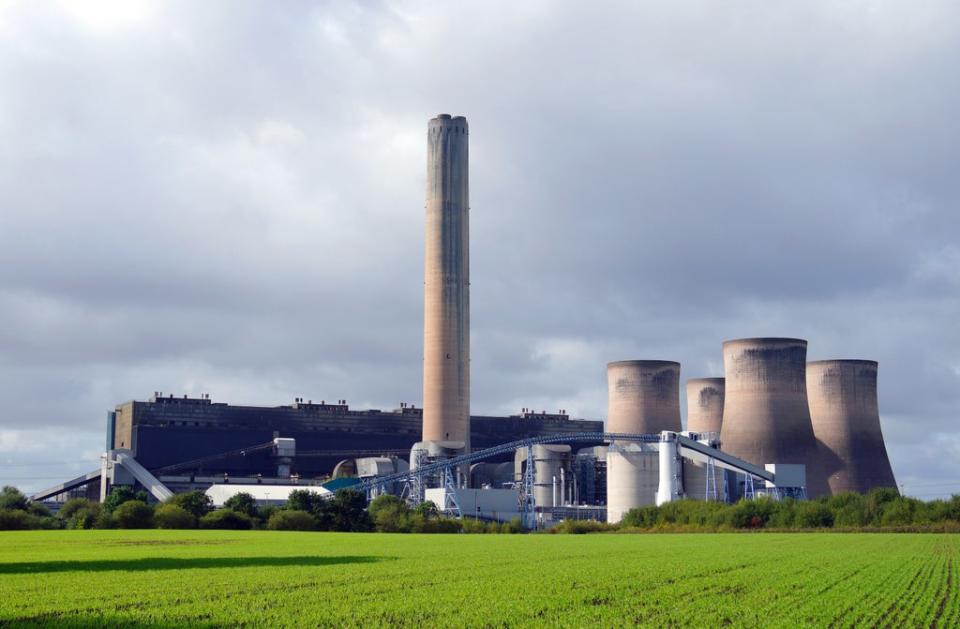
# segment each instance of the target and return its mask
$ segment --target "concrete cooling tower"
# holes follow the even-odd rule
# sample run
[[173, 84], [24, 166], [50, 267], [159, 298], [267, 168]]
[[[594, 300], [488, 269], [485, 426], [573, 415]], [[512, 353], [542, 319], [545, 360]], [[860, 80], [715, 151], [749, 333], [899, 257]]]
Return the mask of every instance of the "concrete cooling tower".
[[665, 430], [681, 431], [679, 403], [679, 385], [680, 363], [668, 361], [637, 360], [608, 363], [608, 415], [607, 432], [654, 434]]
[[687, 426], [686, 430], [696, 432], [709, 432], [720, 433], [722, 424], [725, 392], [724, 378], [701, 378], [688, 380], [686, 385], [687, 401]]
[[885, 446], [879, 418], [877, 390], [877, 362], [864, 360], [822, 360], [808, 363], [806, 373], [809, 406], [815, 436], [820, 443], [821, 455], [830, 490], [834, 494], [850, 491], [864, 493], [874, 487], [897, 487]]
[[[680, 363], [668, 361], [622, 361], [608, 364], [608, 409], [607, 432], [648, 434], [680, 430], [679, 391]], [[610, 445], [607, 456], [607, 521], [613, 523], [619, 522], [628, 510], [641, 506], [655, 504], [659, 481], [658, 449], [655, 445], [625, 441], [617, 441]]]
[[786, 338], [750, 338], [724, 342], [725, 396], [721, 432], [722, 450], [759, 466], [769, 463], [806, 464], [807, 493], [810, 498], [829, 493], [819, 459], [807, 401], [806, 380], [806, 340]]
[[428, 138], [425, 249], [424, 371], [423, 441], [441, 442], [448, 448], [469, 450], [470, 429], [469, 238], [468, 124], [464, 117], [441, 114], [429, 121]]

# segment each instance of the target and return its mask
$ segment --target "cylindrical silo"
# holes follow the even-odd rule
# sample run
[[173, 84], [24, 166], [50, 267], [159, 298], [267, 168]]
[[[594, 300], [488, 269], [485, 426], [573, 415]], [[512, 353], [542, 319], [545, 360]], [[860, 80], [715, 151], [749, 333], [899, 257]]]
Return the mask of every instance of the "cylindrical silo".
[[534, 499], [537, 507], [553, 507], [562, 505], [563, 488], [558, 488], [558, 484], [565, 475], [561, 474], [561, 469], [569, 460], [571, 449], [570, 445], [542, 445], [538, 444], [533, 446], [534, 468]]
[[[676, 432], [680, 431], [679, 388], [680, 364], [672, 361], [636, 360], [608, 363], [608, 408], [607, 431], [612, 433], [659, 434], [664, 430]], [[656, 446], [624, 440], [612, 444], [607, 455], [607, 520], [612, 523], [619, 522], [627, 511], [634, 508], [655, 503], [659, 480], [658, 472], [659, 466]]]
[[706, 433], [720, 433], [722, 424], [725, 389], [724, 378], [700, 378], [688, 380], [686, 385], [687, 401], [687, 431]]
[[665, 430], [679, 432], [681, 428], [679, 401], [679, 386], [680, 364], [676, 362], [655, 360], [633, 360], [608, 363], [608, 408], [607, 431], [617, 433], [658, 434]]
[[441, 114], [429, 121], [428, 136], [425, 247], [424, 373], [423, 440], [443, 442], [469, 449], [470, 430], [469, 323], [469, 261], [468, 126], [465, 117]]
[[806, 380], [806, 340], [787, 338], [749, 338], [724, 342], [725, 394], [721, 434], [722, 450], [759, 466], [769, 463], [802, 464], [806, 465], [807, 495], [813, 498], [828, 492], [820, 463], [807, 401]]
[[864, 493], [875, 487], [897, 487], [888, 457], [881, 429], [878, 407], [877, 384], [878, 362], [866, 360], [823, 360], [808, 363], [806, 377], [810, 412], [815, 436], [820, 443], [824, 469], [831, 492], [835, 494], [850, 491]]

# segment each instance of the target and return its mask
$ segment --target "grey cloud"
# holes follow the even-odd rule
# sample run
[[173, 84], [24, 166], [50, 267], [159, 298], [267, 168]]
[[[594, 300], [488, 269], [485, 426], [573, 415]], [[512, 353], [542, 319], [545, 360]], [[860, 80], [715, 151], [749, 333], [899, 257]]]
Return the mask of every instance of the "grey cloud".
[[960, 477], [960, 466], [925, 468], [929, 444], [953, 440], [960, 395], [957, 281], [960, 186], [953, 172], [960, 147], [957, 7], [944, 1], [909, 7], [813, 2], [788, 7], [760, 2], [617, 4], [604, 11], [536, 3], [443, 7], [411, 2], [325, 6], [253, 2], [147, 3], [145, 17], [107, 26], [85, 23], [55, 4], [9, 2], [0, 12], [0, 153], [0, 398], [5, 409], [0, 430], [74, 431], [84, 451], [97, 451], [104, 413], [116, 402], [156, 391], [210, 393], [224, 401], [273, 404], [301, 395], [382, 407], [419, 399], [425, 121], [440, 110], [469, 116], [471, 128], [474, 411], [493, 414], [532, 405], [596, 418], [605, 414], [605, 362], [645, 357], [681, 360], [685, 377], [721, 374], [720, 344], [725, 338], [771, 334], [808, 337], [812, 358], [853, 356], [880, 360], [880, 398], [895, 471], [909, 483]]

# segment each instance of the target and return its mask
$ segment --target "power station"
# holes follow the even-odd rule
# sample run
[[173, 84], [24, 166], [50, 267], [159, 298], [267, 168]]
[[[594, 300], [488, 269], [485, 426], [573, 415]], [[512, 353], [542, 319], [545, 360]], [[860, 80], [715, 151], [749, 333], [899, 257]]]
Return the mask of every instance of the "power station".
[[342, 398], [334, 403], [296, 398], [292, 404], [268, 407], [240, 406], [157, 392], [147, 400], [122, 403], [109, 413], [106, 447], [99, 469], [35, 494], [33, 500], [63, 499], [82, 492], [104, 498], [114, 485], [140, 485], [160, 501], [180, 491], [203, 488], [221, 504], [232, 492], [248, 491], [266, 504], [281, 502], [292, 489], [306, 487], [325, 495], [348, 485], [372, 495], [392, 492], [415, 504], [429, 499], [449, 515], [499, 519], [521, 517], [530, 528], [576, 517], [618, 522], [629, 509], [685, 498], [726, 501], [759, 496], [802, 498], [896, 486], [882, 436], [877, 399], [877, 363], [863, 360], [807, 361], [807, 341], [789, 338], [748, 338], [723, 342], [724, 376], [687, 380], [687, 430], [681, 428], [681, 364], [666, 360], [623, 360], [607, 364], [608, 421], [573, 419], [563, 410], [554, 414], [525, 408], [510, 417], [471, 416], [470, 386], [469, 127], [465, 117], [440, 114], [427, 123], [423, 352], [423, 407], [404, 403], [393, 409], [353, 409]]

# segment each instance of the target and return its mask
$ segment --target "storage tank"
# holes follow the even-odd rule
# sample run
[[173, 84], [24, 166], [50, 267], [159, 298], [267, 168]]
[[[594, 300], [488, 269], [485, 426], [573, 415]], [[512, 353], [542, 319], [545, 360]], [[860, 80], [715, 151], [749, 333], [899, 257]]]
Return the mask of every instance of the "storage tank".
[[815, 436], [820, 444], [822, 461], [830, 490], [834, 494], [848, 491], [864, 493], [875, 487], [897, 487], [886, 450], [881, 428], [878, 407], [877, 384], [878, 363], [870, 360], [823, 360], [807, 363], [807, 382], [809, 406]]
[[617, 442], [611, 445], [607, 454], [606, 481], [607, 523], [619, 523], [628, 510], [638, 507], [655, 504], [659, 485], [659, 459], [658, 448], [651, 444], [626, 442]]
[[677, 432], [681, 430], [679, 403], [679, 388], [680, 364], [676, 362], [656, 360], [632, 360], [608, 363], [608, 410], [607, 431], [617, 433], [658, 434], [665, 430]]
[[562, 506], [564, 501], [565, 489], [569, 468], [569, 462], [571, 449], [570, 445], [544, 445], [538, 444], [533, 446], [534, 468], [534, 499], [537, 507], [547, 507]]
[[687, 431], [703, 433], [720, 433], [722, 424], [725, 389], [724, 378], [699, 378], [688, 380], [686, 385], [687, 401]]
[[791, 338], [750, 338], [724, 341], [725, 396], [721, 432], [722, 449], [737, 457], [760, 466], [770, 463], [805, 464], [808, 484], [806, 489], [808, 497], [816, 497], [829, 492], [819, 459], [807, 400], [806, 381], [806, 340]]

